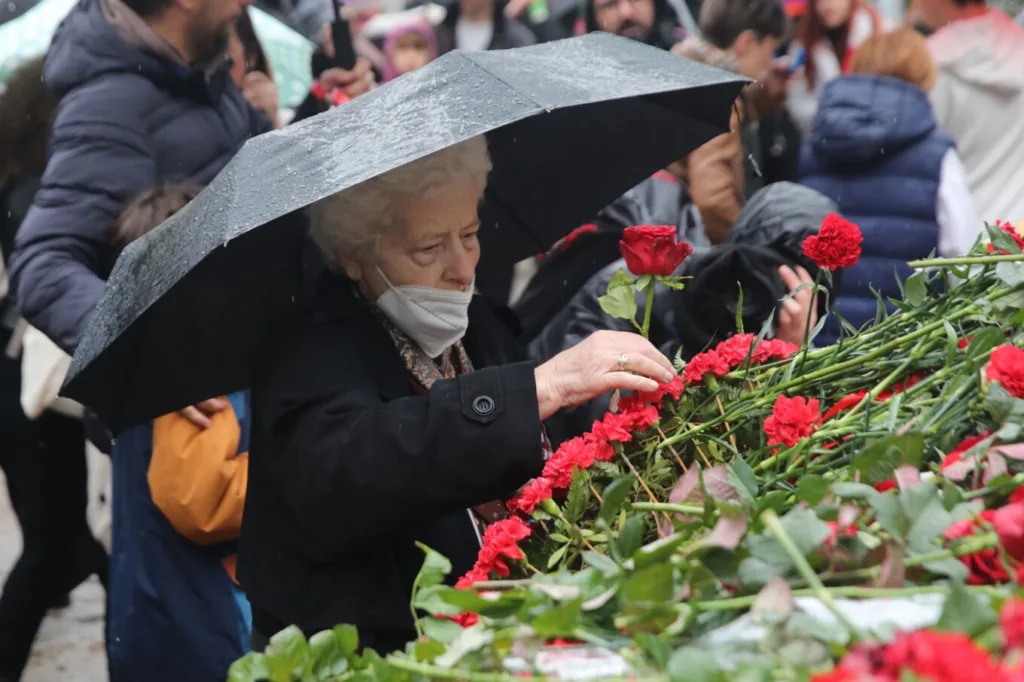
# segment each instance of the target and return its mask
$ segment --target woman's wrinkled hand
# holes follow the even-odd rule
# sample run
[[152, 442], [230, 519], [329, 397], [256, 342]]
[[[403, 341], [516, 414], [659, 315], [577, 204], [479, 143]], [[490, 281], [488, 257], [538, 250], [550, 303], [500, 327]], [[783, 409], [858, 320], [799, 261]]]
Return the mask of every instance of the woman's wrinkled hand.
[[809, 330], [813, 330], [817, 322], [817, 306], [812, 287], [813, 279], [803, 267], [798, 266], [795, 271], [787, 266], [781, 266], [778, 273], [790, 292], [805, 284], [809, 285], [781, 303], [779, 319], [776, 335], [778, 339], [802, 346], [805, 340], [805, 333]]
[[[668, 383], [675, 375], [671, 362], [648, 341], [637, 333], [606, 331], [598, 331], [576, 346], [559, 354], [535, 369], [539, 411], [541, 419], [545, 419], [564, 407], [577, 405], [612, 390], [654, 391], [659, 383]], [[625, 367], [620, 366], [620, 359], [626, 359]]]

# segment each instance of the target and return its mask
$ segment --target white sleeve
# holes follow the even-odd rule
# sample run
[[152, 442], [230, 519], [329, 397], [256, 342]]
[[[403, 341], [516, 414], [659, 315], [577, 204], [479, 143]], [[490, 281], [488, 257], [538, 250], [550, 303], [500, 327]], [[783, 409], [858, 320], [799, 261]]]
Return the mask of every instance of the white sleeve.
[[939, 229], [938, 250], [939, 255], [945, 257], [962, 256], [969, 251], [982, 231], [982, 225], [969, 190], [966, 173], [955, 149], [949, 149], [942, 159], [936, 210]]

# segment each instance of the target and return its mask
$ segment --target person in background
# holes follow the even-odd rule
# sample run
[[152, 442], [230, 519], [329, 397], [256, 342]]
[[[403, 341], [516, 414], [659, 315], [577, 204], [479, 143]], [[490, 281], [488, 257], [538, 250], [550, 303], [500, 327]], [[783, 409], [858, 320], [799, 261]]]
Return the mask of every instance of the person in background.
[[[14, 682], [20, 679], [47, 608], [67, 604], [67, 594], [94, 573], [106, 582], [107, 554], [90, 532], [86, 519], [86, 482], [85, 436], [82, 421], [48, 410], [33, 420], [27, 418], [21, 403], [22, 382], [21, 361], [11, 341], [21, 335], [12, 295], [0, 296], [0, 458], [8, 493], [22, 533], [22, 551], [9, 572], [0, 601], [0, 682]], [[5, 259], [10, 255], [16, 231], [30, 207], [45, 168], [50, 127], [59, 99], [42, 84], [43, 56], [14, 69], [0, 98], [0, 225], [0, 251]]]
[[403, 74], [423, 67], [437, 57], [437, 42], [434, 30], [424, 19], [401, 24], [385, 37], [383, 47], [387, 60], [383, 81], [389, 81]]
[[[718, 136], [690, 154], [680, 168], [680, 178], [688, 183], [690, 198], [698, 210], [703, 227], [685, 236], [694, 246], [721, 243], [739, 214], [746, 198], [758, 188], [749, 186], [747, 178], [755, 174], [746, 172], [746, 163], [751, 153], [760, 146], [756, 131], [747, 125], [758, 117], [750, 105], [749, 92], [745, 91], [738, 99], [730, 123], [731, 132]], [[779, 0], [704, 0], [700, 17], [701, 37], [690, 37], [672, 49], [674, 53], [754, 79], [765, 78], [773, 61], [775, 50], [787, 34], [788, 20]]]
[[667, 0], [584, 0], [581, 5], [585, 32], [604, 31], [635, 40], [666, 50], [670, 49], [684, 37], [678, 18]]
[[938, 66], [938, 77], [930, 95], [937, 121], [955, 140], [966, 171], [970, 188], [982, 220], [991, 223], [1000, 220], [1018, 221], [1024, 217], [1024, 151], [1021, 141], [1024, 137], [1024, 42], [1024, 29], [999, 9], [987, 6], [985, 0], [917, 0], [923, 19], [936, 30], [927, 43]]
[[[234, 557], [241, 524], [248, 473], [248, 398], [240, 392], [222, 399], [229, 405], [211, 417], [211, 426], [203, 430], [176, 412], [120, 434], [113, 448], [113, 537], [107, 643], [111, 682], [222, 682], [231, 663], [249, 651], [251, 613], [246, 598], [234, 580]], [[201, 190], [197, 185], [163, 185], [146, 191], [122, 210], [111, 237], [117, 252], [177, 212]]]
[[868, 0], [809, 0], [806, 12], [800, 23], [798, 34], [791, 50], [791, 56], [803, 55], [804, 62], [802, 75], [795, 79], [789, 92], [789, 107], [794, 120], [803, 133], [807, 134], [824, 86], [831, 80], [848, 71], [854, 51], [869, 37], [885, 28], [882, 17]]
[[[846, 269], [835, 303], [835, 311], [857, 328], [875, 319], [877, 303], [872, 288], [884, 297], [902, 298], [897, 277], [904, 282], [912, 273], [906, 261], [927, 257], [934, 251], [948, 257], [966, 254], [982, 231], [964, 170], [952, 138], [938, 127], [927, 95], [936, 81], [936, 67], [923, 37], [908, 27], [891, 33], [872, 36], [858, 50], [851, 63], [851, 73], [830, 82], [823, 91], [820, 105], [801, 156], [801, 181], [836, 201], [842, 215], [860, 226], [864, 237], [862, 256], [856, 265]], [[837, 320], [830, 318], [821, 334], [822, 343], [837, 340], [841, 328]]]
[[231, 61], [231, 77], [252, 107], [266, 116], [276, 127], [280, 124], [278, 106], [278, 93], [269, 61], [260, 43], [248, 11], [244, 11], [237, 20], [229, 38], [228, 51]]
[[448, 12], [441, 24], [436, 29], [438, 53], [444, 54], [454, 49], [478, 51], [515, 48], [535, 44], [537, 39], [528, 28], [517, 20], [505, 16], [503, 3], [499, 0], [458, 0], [448, 7]]

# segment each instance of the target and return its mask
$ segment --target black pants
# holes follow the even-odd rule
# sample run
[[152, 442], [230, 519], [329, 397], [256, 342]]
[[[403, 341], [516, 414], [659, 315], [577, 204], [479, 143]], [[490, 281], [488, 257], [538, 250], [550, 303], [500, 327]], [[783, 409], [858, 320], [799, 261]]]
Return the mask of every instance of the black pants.
[[8, 334], [5, 329], [0, 335], [0, 464], [6, 477], [8, 492], [22, 531], [23, 548], [7, 579], [0, 597], [0, 681], [19, 680], [47, 608], [95, 573], [106, 584], [108, 558], [102, 545], [93, 537], [86, 521], [87, 481], [83, 428], [80, 421], [48, 412], [33, 422], [24, 417], [20, 404], [20, 363], [3, 355]]

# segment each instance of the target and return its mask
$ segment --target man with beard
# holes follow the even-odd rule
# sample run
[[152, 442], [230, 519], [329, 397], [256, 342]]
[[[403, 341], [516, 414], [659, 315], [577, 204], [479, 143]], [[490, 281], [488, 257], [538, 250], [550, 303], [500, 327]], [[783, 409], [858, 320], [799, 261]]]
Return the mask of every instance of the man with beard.
[[[667, 50], [684, 37], [678, 18], [668, 0], [586, 0], [583, 6], [586, 32], [603, 31], [638, 41]], [[694, 0], [687, 4], [692, 7], [699, 4]]]
[[[270, 121], [253, 109], [230, 76], [226, 53], [230, 30], [251, 0], [83, 0], [73, 9], [56, 32], [43, 69], [46, 86], [64, 97], [53, 124], [49, 161], [33, 205], [20, 228], [9, 269], [21, 316], [71, 354], [80, 340], [112, 266], [105, 254], [111, 226], [123, 205], [142, 190], [168, 182], [206, 185], [228, 162], [248, 138], [271, 129]], [[368, 64], [362, 62], [351, 72], [335, 70], [321, 76], [328, 88], [345, 87], [353, 97], [373, 86]], [[190, 411], [197, 424], [208, 424], [202, 413]]]

